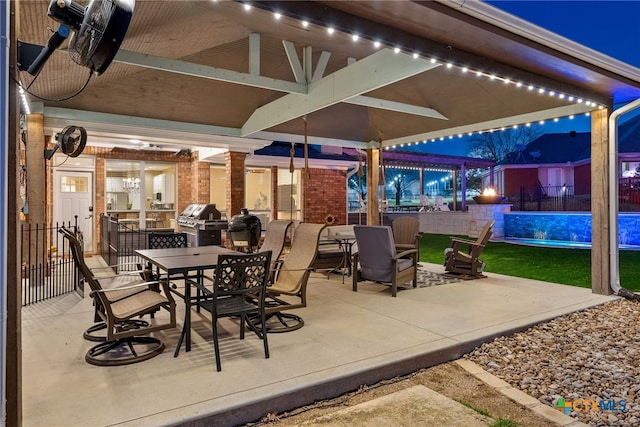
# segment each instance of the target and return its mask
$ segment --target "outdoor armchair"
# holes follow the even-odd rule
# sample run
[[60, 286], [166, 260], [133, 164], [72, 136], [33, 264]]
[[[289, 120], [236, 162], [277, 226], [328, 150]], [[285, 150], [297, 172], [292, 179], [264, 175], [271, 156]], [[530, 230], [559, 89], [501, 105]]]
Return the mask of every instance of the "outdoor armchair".
[[368, 281], [390, 285], [392, 296], [396, 298], [398, 285], [413, 281], [413, 287], [417, 287], [417, 249], [412, 249], [397, 253], [391, 226], [371, 226], [355, 225], [354, 230], [359, 251], [353, 257], [354, 262], [353, 273], [353, 291], [357, 293], [358, 281]]
[[259, 249], [259, 252], [271, 251], [272, 254], [271, 259], [271, 266], [270, 271], [273, 271], [279, 261], [283, 251], [288, 231], [293, 222], [292, 220], [273, 220], [268, 224], [263, 241]]
[[267, 289], [266, 299], [267, 332], [287, 332], [299, 329], [304, 325], [303, 319], [292, 313], [282, 313], [286, 311], [306, 307], [307, 303], [306, 292], [308, 279], [312, 270], [312, 264], [317, 254], [319, 237], [322, 230], [325, 226], [324, 224], [301, 223], [295, 229], [290, 250], [275, 272], [274, 279], [271, 285]]
[[[240, 339], [244, 339], [245, 333], [245, 325], [249, 326], [263, 342], [265, 358], [269, 358], [269, 353], [266, 329], [265, 304], [265, 294], [270, 269], [271, 251], [261, 251], [256, 253], [246, 254], [241, 253], [220, 255], [215, 272], [212, 291], [197, 281], [193, 283], [200, 291], [201, 296], [197, 303], [199, 307], [206, 310], [212, 314], [212, 320], [213, 338], [217, 371], [221, 371], [221, 361], [219, 344], [218, 319], [225, 317], [239, 318], [240, 326]], [[258, 320], [260, 327], [255, 327], [253, 322], [257, 323]]]
[[419, 252], [421, 235], [419, 231], [420, 226], [420, 222], [417, 218], [409, 216], [397, 217], [392, 222], [392, 228], [395, 246], [398, 251], [402, 251], [412, 249], [418, 250], [418, 261], [419, 259]]
[[[168, 281], [136, 283], [125, 287], [109, 289], [103, 288], [99, 280], [86, 265], [81, 244], [72, 231], [63, 227], [59, 231], [69, 242], [74, 262], [91, 289], [90, 295], [94, 300], [96, 321], [104, 322], [106, 329], [106, 339], [93, 347], [86, 353], [85, 360], [91, 364], [103, 366], [125, 365], [149, 359], [161, 353], [166, 345], [157, 338], [146, 336], [152, 332], [176, 327], [175, 302], [169, 290]], [[140, 321], [140, 317], [153, 314], [160, 310], [167, 310], [169, 319], [154, 319], [150, 322]], [[162, 292], [155, 291], [153, 286], [161, 286]]]
[[[172, 248], [187, 247], [187, 233], [155, 233], [153, 232], [148, 234], [148, 249], [155, 249]], [[160, 277], [159, 271], [153, 271], [152, 264], [148, 262], [144, 270], [140, 264], [138, 269], [142, 270], [142, 278], [146, 281], [157, 281]]]
[[468, 276], [470, 278], [478, 278], [487, 277], [482, 274], [484, 267], [484, 262], [479, 258], [489, 240], [492, 235], [492, 229], [495, 221], [491, 220], [485, 224], [478, 237], [475, 241], [451, 237], [451, 247], [445, 250], [445, 272], [452, 273]]

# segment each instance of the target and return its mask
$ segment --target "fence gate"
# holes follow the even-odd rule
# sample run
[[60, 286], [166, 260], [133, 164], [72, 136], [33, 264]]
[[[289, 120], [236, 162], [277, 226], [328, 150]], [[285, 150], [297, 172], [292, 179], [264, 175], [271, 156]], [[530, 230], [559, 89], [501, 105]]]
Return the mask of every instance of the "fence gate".
[[[84, 281], [72, 258], [68, 242], [57, 230], [65, 224], [56, 223], [54, 226], [26, 224], [21, 225], [20, 253], [21, 257], [21, 263], [22, 306], [25, 306], [75, 291], [82, 297], [84, 293]], [[77, 226], [70, 223], [65, 226], [77, 230]]]

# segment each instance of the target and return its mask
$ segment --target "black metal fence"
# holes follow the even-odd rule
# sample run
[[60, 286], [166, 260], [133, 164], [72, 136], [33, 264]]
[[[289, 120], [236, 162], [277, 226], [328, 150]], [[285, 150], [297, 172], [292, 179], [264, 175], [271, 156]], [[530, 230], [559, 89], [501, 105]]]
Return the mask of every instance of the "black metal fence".
[[135, 250], [142, 249], [146, 249], [148, 245], [148, 234], [151, 232], [158, 232], [157, 228], [148, 230], [134, 228], [119, 222], [117, 215], [103, 215], [100, 217], [101, 235], [101, 254], [106, 263], [114, 268], [117, 273], [125, 271], [136, 271], [142, 263], [142, 259], [135, 254]]
[[541, 187], [543, 186], [529, 187], [521, 186], [519, 195], [512, 195], [508, 197], [508, 202], [512, 204], [512, 211], [591, 211], [591, 198], [590, 194], [575, 194], [574, 186], [564, 185], [562, 186], [553, 186]]
[[21, 246], [19, 250], [22, 263], [21, 269], [22, 305], [25, 306], [75, 291], [82, 296], [84, 291], [82, 277], [72, 258], [68, 242], [58, 231], [60, 227], [65, 226], [77, 232], [77, 218], [74, 224], [57, 223], [53, 225], [21, 224]]

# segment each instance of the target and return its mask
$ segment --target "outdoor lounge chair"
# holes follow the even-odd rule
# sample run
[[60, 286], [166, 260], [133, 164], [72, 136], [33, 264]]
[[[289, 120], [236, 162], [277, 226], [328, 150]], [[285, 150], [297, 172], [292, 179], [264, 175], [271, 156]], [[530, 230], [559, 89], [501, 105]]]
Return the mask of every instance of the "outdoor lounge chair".
[[[201, 296], [198, 300], [197, 305], [212, 314], [212, 320], [213, 338], [217, 371], [221, 371], [221, 362], [218, 335], [218, 319], [224, 317], [239, 317], [240, 325], [240, 339], [244, 339], [245, 331], [245, 324], [249, 326], [263, 342], [265, 358], [269, 358], [269, 353], [265, 321], [265, 294], [270, 269], [271, 251], [261, 251], [256, 253], [246, 254], [225, 254], [219, 256], [214, 278], [213, 292], [197, 281], [193, 283], [200, 291]], [[250, 320], [249, 316], [260, 320], [260, 327], [256, 328], [253, 324], [256, 320]]]
[[359, 250], [353, 257], [354, 263], [352, 279], [353, 279], [353, 291], [357, 292], [358, 282], [366, 280], [372, 282], [390, 285], [392, 296], [396, 298], [398, 285], [413, 281], [413, 287], [417, 287], [417, 249], [411, 249], [398, 253], [395, 246], [392, 230], [390, 226], [371, 226], [355, 225], [354, 230]]
[[485, 224], [476, 241], [462, 239], [455, 237], [451, 237], [452, 245], [445, 250], [445, 271], [448, 273], [460, 274], [469, 278], [478, 278], [487, 277], [481, 273], [484, 269], [484, 262], [479, 258], [482, 252], [492, 235], [492, 229], [495, 221], [491, 220]]
[[[154, 282], [145, 282], [119, 288], [105, 289], [85, 263], [81, 244], [72, 231], [63, 227], [59, 230], [69, 242], [74, 262], [91, 289], [90, 295], [94, 300], [96, 321], [104, 322], [106, 326], [106, 339], [93, 347], [86, 353], [85, 358], [88, 363], [101, 366], [110, 366], [130, 364], [149, 359], [161, 353], [166, 345], [158, 339], [146, 335], [152, 332], [176, 327], [175, 302], [169, 290], [168, 281]], [[159, 321], [155, 318], [151, 323], [139, 320], [141, 316], [154, 314], [161, 309], [167, 310], [169, 315], [168, 321]], [[162, 286], [162, 292], [154, 291], [153, 286]]]
[[410, 249], [414, 249], [418, 250], [418, 261], [419, 259], [419, 254], [421, 234], [419, 233], [420, 221], [416, 218], [408, 216], [402, 216], [404, 217], [399, 217], [393, 220], [391, 225], [396, 248], [398, 251], [402, 251]]
[[266, 230], [264, 239], [259, 249], [259, 252], [271, 251], [272, 254], [271, 259], [271, 272], [279, 261], [283, 251], [288, 231], [293, 222], [290, 220], [273, 220], [268, 225]]
[[299, 329], [304, 325], [303, 319], [292, 313], [283, 313], [283, 311], [306, 307], [307, 303], [306, 296], [306, 291], [308, 279], [312, 270], [312, 264], [317, 254], [319, 237], [326, 224], [301, 223], [295, 229], [291, 247], [284, 260], [277, 268], [272, 285], [267, 288], [266, 302], [267, 332], [288, 332]]

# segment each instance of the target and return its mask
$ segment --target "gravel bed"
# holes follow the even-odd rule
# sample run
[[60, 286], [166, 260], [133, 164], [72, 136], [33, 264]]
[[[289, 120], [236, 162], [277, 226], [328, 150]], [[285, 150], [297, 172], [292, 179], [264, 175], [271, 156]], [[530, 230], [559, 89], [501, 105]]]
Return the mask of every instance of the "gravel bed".
[[627, 300], [617, 300], [603, 305], [557, 318], [508, 337], [501, 337], [479, 347], [465, 357], [481, 366], [487, 371], [552, 407], [556, 406], [561, 398], [574, 407], [567, 415], [594, 426], [640, 426], [640, 303]]

